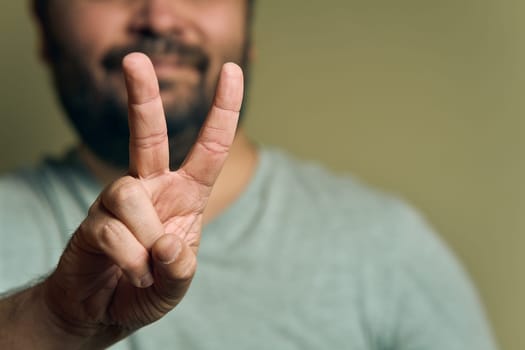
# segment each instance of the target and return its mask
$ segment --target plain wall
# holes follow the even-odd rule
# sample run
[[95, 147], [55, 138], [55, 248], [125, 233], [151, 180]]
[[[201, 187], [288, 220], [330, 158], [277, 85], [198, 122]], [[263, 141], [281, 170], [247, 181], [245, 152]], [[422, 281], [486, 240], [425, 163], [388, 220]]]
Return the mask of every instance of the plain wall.
[[[258, 6], [255, 34], [258, 57], [254, 66], [246, 124], [251, 135], [261, 143], [281, 146], [301, 157], [317, 159], [334, 170], [351, 173], [371, 184], [402, 196], [420, 209], [464, 263], [480, 292], [502, 348], [510, 350], [525, 350], [525, 284], [523, 251], [525, 247], [525, 156], [524, 85], [525, 39], [524, 2], [516, 0], [323, 0], [260, 0]], [[59, 154], [75, 139], [56, 103], [46, 71], [37, 58], [38, 46], [25, 1], [5, 1], [0, 12], [0, 107], [1, 111], [0, 144], [0, 171], [34, 161], [44, 154]]]

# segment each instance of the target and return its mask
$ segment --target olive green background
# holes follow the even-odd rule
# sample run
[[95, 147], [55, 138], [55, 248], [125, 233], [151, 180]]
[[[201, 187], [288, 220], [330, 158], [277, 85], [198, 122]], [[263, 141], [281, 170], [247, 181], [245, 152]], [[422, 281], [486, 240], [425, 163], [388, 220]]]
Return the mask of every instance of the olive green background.
[[[520, 0], [323, 0], [260, 0], [258, 7], [255, 32], [258, 57], [254, 67], [246, 125], [252, 136], [261, 143], [279, 145], [304, 158], [316, 158], [337, 171], [350, 172], [371, 184], [401, 195], [421, 209], [465, 264], [479, 289], [502, 349], [525, 350], [525, 284], [523, 251], [525, 247], [525, 159], [525, 105], [522, 95], [525, 72], [522, 64], [525, 54], [525, 3]], [[45, 69], [38, 61], [35, 32], [26, 10], [27, 2], [4, 1], [0, 15], [0, 103], [1, 113], [0, 142], [0, 171], [33, 161], [43, 154], [58, 153], [73, 142], [74, 138], [55, 101]]]

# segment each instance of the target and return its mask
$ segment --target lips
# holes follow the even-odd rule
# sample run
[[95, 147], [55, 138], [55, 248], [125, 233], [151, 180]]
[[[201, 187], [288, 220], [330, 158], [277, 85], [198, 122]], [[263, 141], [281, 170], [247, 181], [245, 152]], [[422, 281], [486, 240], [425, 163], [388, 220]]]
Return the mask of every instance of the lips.
[[[187, 90], [189, 91], [195, 88], [203, 78], [203, 73], [196, 69], [195, 67], [182, 64], [179, 57], [171, 55], [169, 56], [160, 56], [152, 57], [151, 59], [158, 81], [161, 92], [171, 91], [176, 88], [178, 92]], [[167, 96], [163, 96], [164, 98], [168, 98]]]
[[168, 76], [179, 75], [182, 73], [188, 73], [197, 74], [199, 73], [195, 67], [190, 65], [184, 64], [178, 56], [170, 55], [172, 56], [158, 56], [150, 57], [156, 73], [159, 76], [170, 75]]
[[188, 66], [203, 72], [208, 68], [209, 61], [208, 57], [200, 47], [186, 45], [172, 38], [160, 37], [151, 38], [147, 37], [141, 39], [136, 45], [132, 46], [117, 48], [110, 51], [105, 57], [102, 62], [104, 67], [109, 70], [116, 70], [120, 69], [122, 59], [128, 54], [132, 52], [142, 52], [151, 58], [154, 64], [160, 67], [169, 64], [180, 67], [184, 66]]
[[154, 56], [150, 56], [150, 59], [155, 67], [159, 66], [160, 67], [168, 66], [177, 67], [185, 66], [182, 61], [178, 55], [156, 55]]

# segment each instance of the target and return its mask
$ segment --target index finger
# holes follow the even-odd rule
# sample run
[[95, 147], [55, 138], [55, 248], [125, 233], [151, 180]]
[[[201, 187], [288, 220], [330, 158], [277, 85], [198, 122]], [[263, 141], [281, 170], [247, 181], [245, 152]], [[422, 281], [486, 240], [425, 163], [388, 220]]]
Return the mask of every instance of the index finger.
[[166, 122], [157, 79], [152, 63], [147, 56], [141, 53], [131, 53], [123, 59], [123, 68], [128, 94], [128, 118], [130, 134], [129, 145], [129, 173], [140, 178], [147, 178], [153, 175], [169, 171], [169, 154]]
[[180, 169], [183, 173], [193, 180], [200, 184], [211, 188], [215, 182], [229, 153], [230, 148], [235, 135], [243, 97], [243, 85], [244, 83], [242, 69], [234, 63], [225, 63], [222, 68], [213, 104], [197, 140]]

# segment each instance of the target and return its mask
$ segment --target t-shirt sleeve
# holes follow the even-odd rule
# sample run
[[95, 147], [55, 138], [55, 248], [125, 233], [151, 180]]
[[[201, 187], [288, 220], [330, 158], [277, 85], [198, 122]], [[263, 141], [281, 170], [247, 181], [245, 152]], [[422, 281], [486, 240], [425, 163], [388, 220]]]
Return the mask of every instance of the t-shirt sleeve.
[[391, 250], [383, 270], [388, 276], [391, 286], [383, 286], [390, 289], [387, 293], [392, 299], [391, 310], [394, 316], [391, 320], [391, 326], [393, 330], [390, 334], [395, 349], [404, 350], [438, 349], [457, 350], [473, 349], [480, 350], [493, 350], [497, 348], [478, 296], [469, 278], [455, 257], [418, 213], [403, 205], [400, 215], [391, 228], [392, 237]]

